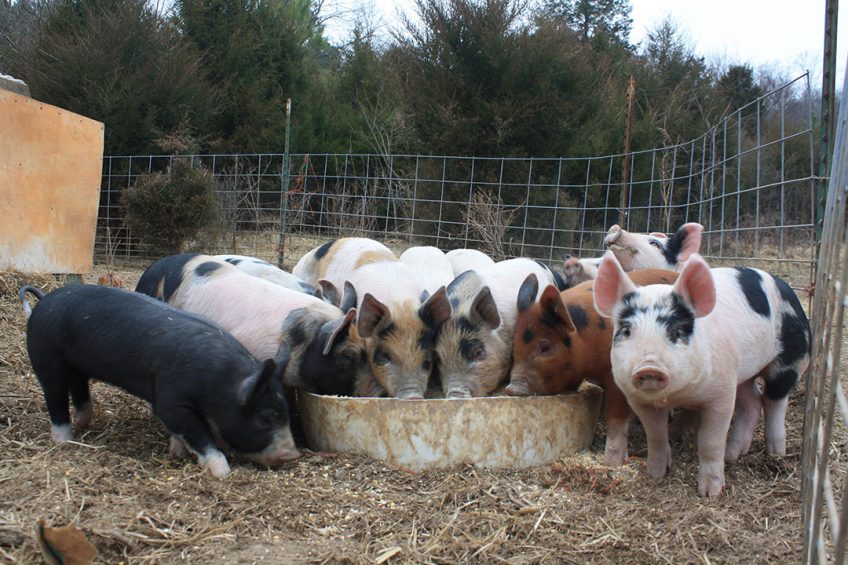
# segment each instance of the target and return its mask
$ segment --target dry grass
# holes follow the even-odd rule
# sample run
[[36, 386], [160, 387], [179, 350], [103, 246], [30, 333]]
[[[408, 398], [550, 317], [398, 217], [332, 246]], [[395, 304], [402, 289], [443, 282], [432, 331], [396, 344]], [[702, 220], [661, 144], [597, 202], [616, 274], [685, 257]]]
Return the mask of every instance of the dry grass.
[[[25, 348], [25, 323], [16, 293], [23, 281], [53, 288], [58, 284], [51, 278], [1, 274], [0, 283], [0, 561], [40, 563], [32, 528], [39, 516], [55, 526], [75, 522], [97, 548], [101, 562], [354, 562], [479, 563], [790, 562], [799, 561], [802, 542], [799, 466], [802, 436], [803, 391], [792, 394], [788, 415], [788, 457], [776, 460], [766, 454], [760, 428], [750, 454], [727, 468], [727, 493], [711, 501], [696, 495], [696, 459], [692, 439], [673, 445], [674, 468], [668, 477], [656, 482], [645, 475], [645, 437], [637, 424], [631, 433], [631, 461], [622, 468], [605, 468], [602, 463], [603, 431], [600, 425], [591, 451], [550, 465], [522, 470], [482, 470], [474, 468], [413, 473], [359, 456], [312, 454], [278, 469], [261, 468], [233, 455], [234, 473], [224, 481], [214, 479], [193, 462], [169, 459], [165, 430], [140, 401], [105, 385], [94, 385], [95, 417], [91, 428], [70, 445], [53, 446], [42, 394], [30, 368]], [[114, 268], [132, 288], [145, 264], [117, 263]], [[85, 279], [91, 283], [102, 273], [97, 271]]]

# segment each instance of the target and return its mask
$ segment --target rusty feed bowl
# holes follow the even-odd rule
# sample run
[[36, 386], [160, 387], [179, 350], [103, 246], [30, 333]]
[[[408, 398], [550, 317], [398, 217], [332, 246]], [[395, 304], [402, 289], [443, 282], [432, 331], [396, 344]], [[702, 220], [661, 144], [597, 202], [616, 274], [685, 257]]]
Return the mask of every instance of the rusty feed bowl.
[[473, 464], [481, 467], [516, 468], [548, 463], [587, 448], [591, 443], [600, 408], [601, 388], [584, 383], [577, 392], [553, 396], [523, 397], [490, 397], [466, 399], [433, 399], [413, 401], [390, 398], [355, 398], [324, 396], [305, 393], [299, 395], [298, 403], [307, 440], [312, 450], [364, 454], [391, 464], [415, 470]]

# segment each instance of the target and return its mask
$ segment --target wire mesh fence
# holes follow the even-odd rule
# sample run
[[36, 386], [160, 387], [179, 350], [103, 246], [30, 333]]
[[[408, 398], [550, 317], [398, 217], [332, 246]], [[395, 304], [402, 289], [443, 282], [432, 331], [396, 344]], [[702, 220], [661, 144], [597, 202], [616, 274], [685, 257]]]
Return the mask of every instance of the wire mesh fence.
[[701, 253], [716, 263], [744, 263], [771, 270], [799, 287], [810, 285], [814, 260], [814, 223], [813, 124], [809, 77], [805, 74], [732, 112], [698, 139], [630, 154], [627, 201], [621, 202], [624, 155], [572, 158], [497, 158], [415, 155], [335, 154], [146, 156], [105, 157], [96, 252], [101, 255], [153, 257], [158, 253], [124, 224], [121, 194], [143, 175], [167, 169], [174, 159], [187, 159], [210, 170], [217, 180], [222, 212], [220, 222], [187, 243], [187, 249], [252, 255], [291, 267], [304, 252], [327, 239], [344, 236], [368, 236], [398, 247], [409, 245], [433, 245], [445, 250], [471, 246], [499, 258], [524, 255], [558, 266], [566, 255], [597, 256], [602, 252], [602, 238], [612, 224], [619, 223], [631, 231], [672, 231], [683, 222], [698, 221], [706, 227]]
[[848, 182], [848, 107], [843, 103], [839, 115], [821, 243], [812, 320], [814, 341], [812, 364], [807, 376], [804, 438], [802, 498], [804, 505], [804, 562], [809, 563], [845, 563], [848, 558], [848, 494], [848, 467], [843, 459], [848, 447], [848, 403], [843, 376], [845, 351], [843, 331], [848, 281], [848, 234], [845, 230]]

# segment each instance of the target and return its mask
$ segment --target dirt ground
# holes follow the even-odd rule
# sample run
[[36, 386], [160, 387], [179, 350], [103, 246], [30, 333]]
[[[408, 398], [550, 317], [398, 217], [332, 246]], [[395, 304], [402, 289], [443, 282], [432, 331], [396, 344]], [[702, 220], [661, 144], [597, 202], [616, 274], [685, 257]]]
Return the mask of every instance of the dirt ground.
[[[712, 500], [697, 497], [697, 459], [692, 437], [673, 445], [674, 468], [666, 478], [656, 481], [646, 476], [644, 433], [638, 424], [632, 425], [629, 463], [618, 469], [603, 466], [604, 433], [600, 422], [590, 451], [547, 465], [521, 470], [486, 470], [468, 467], [447, 471], [412, 472], [360, 456], [313, 454], [276, 469], [260, 467], [232, 454], [233, 473], [224, 480], [215, 479], [193, 461], [168, 458], [166, 432], [144, 403], [106, 385], [94, 384], [95, 416], [91, 426], [71, 444], [53, 445], [42, 393], [30, 368], [25, 343], [25, 322], [16, 293], [22, 282], [53, 288], [59, 284], [51, 277], [31, 277], [0, 273], [0, 562], [41, 563], [32, 528], [40, 516], [55, 527], [75, 522], [97, 549], [99, 562], [294, 563], [454, 563], [458, 562], [559, 563], [783, 563], [800, 561], [802, 542], [800, 472], [803, 414], [803, 385], [792, 394], [787, 418], [788, 456], [777, 459], [766, 454], [760, 426], [750, 453], [726, 469], [727, 492]], [[115, 264], [127, 287], [133, 288], [145, 262]], [[848, 442], [842, 434], [830, 447], [848, 454]], [[104, 273], [102, 266], [84, 280], [93, 282]]]

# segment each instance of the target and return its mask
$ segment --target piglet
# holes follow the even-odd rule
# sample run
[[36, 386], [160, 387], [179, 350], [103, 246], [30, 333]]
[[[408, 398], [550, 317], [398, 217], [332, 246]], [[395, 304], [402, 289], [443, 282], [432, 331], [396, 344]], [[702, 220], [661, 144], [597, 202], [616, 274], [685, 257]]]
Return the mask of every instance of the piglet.
[[[607, 433], [605, 453], [605, 464], [613, 466], [624, 464], [627, 455], [627, 434], [632, 412], [623, 394], [614, 381], [610, 363], [610, 351], [612, 336], [612, 325], [595, 311], [593, 304], [592, 280], [560, 292], [553, 284], [545, 287], [537, 302], [538, 280], [535, 274], [530, 274], [522, 284], [517, 297], [518, 312], [513, 347], [513, 364], [507, 394], [518, 396], [557, 394], [575, 390], [585, 379], [600, 385], [604, 391], [604, 416]], [[678, 276], [675, 272], [656, 269], [628, 272], [629, 277], [637, 284], [673, 283]]]
[[292, 274], [285, 271], [270, 263], [254, 257], [238, 255], [214, 255], [214, 259], [224, 260], [243, 272], [263, 279], [273, 283], [293, 290], [315, 295], [316, 293], [316, 288]]
[[116, 386], [149, 402], [172, 436], [171, 450], [176, 453], [184, 443], [216, 477], [225, 477], [231, 469], [215, 438], [262, 464], [274, 465], [300, 457], [290, 433], [288, 406], [283, 394], [282, 379], [288, 360], [288, 348], [281, 348], [275, 359], [259, 362], [234, 337], [209, 321], [177, 310], [147, 296], [117, 288], [71, 284], [45, 295], [34, 287], [23, 287], [19, 293], [25, 310], [29, 309], [26, 293], [41, 297], [28, 320], [27, 347], [33, 369], [44, 392], [54, 441], [60, 443], [72, 440], [68, 396], [73, 402], [77, 427], [85, 427], [93, 416], [88, 381], [93, 378]]
[[569, 255], [564, 262], [563, 267], [563, 275], [566, 282], [566, 288], [571, 288], [583, 282], [594, 279], [601, 260], [600, 258], [578, 258]]
[[450, 316], [440, 328], [436, 340], [438, 371], [446, 397], [453, 398], [484, 396], [496, 389], [509, 375], [516, 314], [516, 300], [522, 283], [531, 272], [546, 285], [555, 283], [555, 276], [549, 268], [531, 259], [518, 258], [500, 262], [478, 271], [472, 270], [464, 272], [449, 285], [446, 295]]
[[228, 331], [258, 358], [272, 357], [284, 342], [291, 347], [291, 356], [284, 378], [285, 384], [319, 394], [350, 395], [369, 386], [370, 375], [365, 360], [364, 343], [357, 333], [354, 323], [356, 313], [353, 294], [342, 300], [345, 311], [316, 297], [242, 272], [228, 262], [205, 255], [173, 255], [158, 260], [145, 269], [135, 290], [164, 301], [182, 310], [207, 317]]
[[296, 264], [292, 271], [295, 276], [314, 286], [318, 286], [321, 280], [329, 281], [338, 288], [342, 288], [345, 282], [356, 269], [370, 263], [390, 261], [394, 261], [398, 259], [391, 250], [380, 242], [367, 238], [353, 237], [330, 240], [305, 254]]
[[451, 264], [455, 278], [467, 270], [478, 270], [486, 268], [495, 264], [494, 260], [484, 253], [478, 250], [472, 249], [454, 249], [445, 254]]
[[[648, 442], [648, 472], [655, 478], [663, 477], [671, 467], [671, 452], [668, 440], [668, 414], [675, 407], [697, 409], [700, 417], [697, 439], [699, 458], [698, 492], [703, 496], [717, 496], [724, 488], [724, 461], [734, 461], [749, 450], [760, 412], [764, 412], [766, 447], [771, 454], [786, 455], [785, 415], [789, 394], [809, 364], [811, 339], [808, 320], [796, 295], [783, 280], [752, 268], [711, 268], [695, 253], [687, 261], [674, 285], [637, 286], [625, 274], [612, 252], [605, 254], [593, 287], [596, 311], [613, 320], [611, 360], [614, 379], [645, 428]], [[735, 422], [729, 438], [727, 436], [735, 406]], [[756, 382], [759, 375], [765, 380], [762, 393]]]
[[604, 239], [604, 246], [614, 254], [625, 271], [650, 268], [666, 269], [679, 271], [690, 256], [699, 251], [704, 227], [700, 223], [684, 223], [670, 238], [661, 232], [643, 233], [629, 233], [618, 225], [613, 225]]
[[444, 252], [433, 246], [417, 246], [409, 248], [402, 253], [398, 260], [411, 268], [422, 282], [426, 291], [431, 295], [435, 293], [442, 287], [446, 287], [455, 278], [451, 263]]

